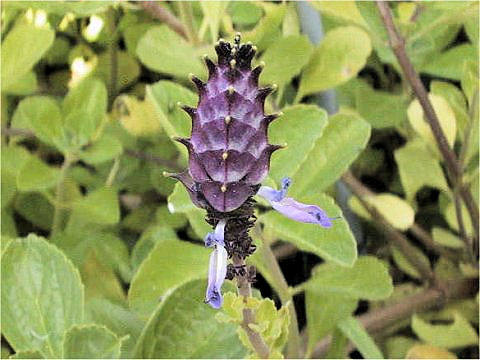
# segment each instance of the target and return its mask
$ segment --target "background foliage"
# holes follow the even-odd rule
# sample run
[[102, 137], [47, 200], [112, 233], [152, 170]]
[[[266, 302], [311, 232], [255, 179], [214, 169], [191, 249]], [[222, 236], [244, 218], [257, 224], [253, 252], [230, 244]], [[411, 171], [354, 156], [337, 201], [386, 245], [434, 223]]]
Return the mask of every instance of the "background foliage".
[[[54, 2], [2, 1], [1, 110], [2, 357], [22, 358], [235, 358], [255, 355], [239, 325], [242, 305], [256, 310], [256, 330], [263, 336], [275, 357], [305, 348], [306, 357], [431, 358], [478, 357], [478, 234], [454, 184], [445, 173], [446, 165], [433, 135], [388, 42], [388, 36], [374, 2], [311, 2], [307, 5], [290, 2]], [[169, 138], [189, 135], [190, 120], [175, 104], [196, 105], [197, 96], [187, 78], [191, 72], [205, 79], [206, 71], [200, 57], [205, 53], [214, 58], [213, 45], [220, 36], [229, 39], [240, 30], [244, 41], [253, 41], [260, 53], [254, 63], [266, 62], [261, 84], [278, 83], [278, 91], [265, 103], [268, 114], [282, 109], [284, 115], [270, 127], [271, 143], [287, 143], [289, 148], [274, 155], [268, 184], [278, 184], [283, 176], [293, 177], [292, 195], [303, 202], [318, 204], [332, 217], [340, 216], [331, 229], [296, 223], [268, 210], [260, 200], [259, 224], [252, 232], [259, 249], [251, 260], [259, 271], [256, 298], [244, 305], [233, 293], [227, 295], [223, 312], [216, 312], [203, 304], [208, 254], [201, 241], [209, 228], [203, 219], [204, 211], [194, 207], [184, 189], [162, 175], [163, 171], [178, 171], [186, 166], [186, 152]], [[429, 92], [429, 97], [450, 146], [460, 159], [463, 181], [478, 202], [478, 2], [417, 2], [392, 3], [395, 25], [406, 39], [405, 50]], [[309, 31], [304, 9], [323, 21], [324, 37]], [[227, 284], [226, 291], [235, 291], [233, 284]]]

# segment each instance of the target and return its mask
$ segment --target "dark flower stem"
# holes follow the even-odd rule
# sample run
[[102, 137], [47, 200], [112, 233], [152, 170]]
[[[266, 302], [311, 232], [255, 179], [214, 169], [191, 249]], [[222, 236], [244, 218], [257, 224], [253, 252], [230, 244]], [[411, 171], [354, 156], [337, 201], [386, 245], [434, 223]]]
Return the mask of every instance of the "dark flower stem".
[[163, 6], [159, 4], [155, 1], [142, 1], [138, 3], [150, 16], [161, 21], [171, 28], [174, 31], [188, 41], [188, 34], [186, 29], [184, 25], [169, 11]]
[[403, 72], [405, 77], [422, 107], [427, 121], [431, 129], [443, 157], [448, 170], [447, 173], [453, 188], [458, 188], [458, 192], [465, 203], [472, 221], [475, 232], [475, 242], [478, 243], [479, 233], [479, 211], [474, 199], [469, 189], [462, 184], [462, 168], [453, 150], [450, 148], [445, 135], [439, 123], [438, 118], [430, 101], [426, 90], [406, 53], [405, 46], [405, 40], [398, 32], [394, 24], [389, 5], [385, 1], [375, 0], [388, 35], [390, 44], [393, 51]]

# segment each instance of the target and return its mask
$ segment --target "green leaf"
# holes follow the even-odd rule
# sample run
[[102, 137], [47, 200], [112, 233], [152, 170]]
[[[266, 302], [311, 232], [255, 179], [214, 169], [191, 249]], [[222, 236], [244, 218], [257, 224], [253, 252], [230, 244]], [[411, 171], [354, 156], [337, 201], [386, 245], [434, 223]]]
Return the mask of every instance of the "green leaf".
[[47, 27], [37, 27], [31, 24], [19, 22], [7, 35], [2, 42], [1, 69], [1, 75], [2, 91], [13, 85], [32, 69], [35, 64], [39, 61], [53, 43], [55, 35], [54, 31]]
[[[1, 230], [2, 240], [6, 237], [11, 237], [13, 238], [17, 236], [17, 232], [15, 220], [14, 220], [12, 212], [14, 212], [9, 209], [2, 209], [1, 211], [1, 215], [2, 221]], [[3, 244], [2, 242], [2, 246], [3, 248]]]
[[17, 188], [21, 191], [41, 191], [49, 189], [55, 186], [59, 179], [60, 173], [58, 169], [50, 167], [37, 157], [32, 157], [24, 162], [17, 175]]
[[131, 95], [121, 95], [114, 101], [114, 107], [122, 125], [129, 133], [135, 136], [146, 136], [159, 133], [160, 128], [160, 123], [156, 111], [154, 103], [149, 98], [142, 101]]
[[70, 90], [63, 102], [62, 109], [65, 116], [65, 126], [67, 130], [73, 138], [71, 141], [77, 145], [82, 146], [88, 142], [93, 136], [95, 131], [102, 121], [105, 116], [107, 108], [107, 91], [105, 86], [102, 81], [92, 77], [87, 77]]
[[110, 225], [118, 223], [120, 216], [120, 212], [118, 199], [116, 191], [108, 187], [101, 187], [89, 193], [86, 197], [79, 200], [74, 203], [73, 211], [85, 222], [90, 223]]
[[260, 20], [254, 29], [242, 35], [243, 39], [246, 42], [250, 41], [257, 46], [260, 51], [264, 50], [274, 43], [280, 30], [281, 25], [286, 12], [286, 8], [285, 4], [278, 5], [276, 4], [263, 2], [255, 3], [262, 7], [265, 13], [264, 17]]
[[461, 79], [463, 66], [467, 61], [478, 62], [478, 53], [474, 46], [470, 44], [462, 44], [450, 48], [434, 58], [421, 71], [434, 76], [460, 81], [459, 80]]
[[[377, 211], [394, 227], [400, 230], [406, 230], [414, 224], [415, 211], [404, 199], [392, 194], [375, 194], [377, 195], [366, 196], [364, 199], [367, 203], [376, 208]], [[370, 215], [356, 197], [351, 197], [349, 201], [350, 207], [359, 215], [367, 219], [371, 219]]]
[[13, 240], [4, 251], [2, 255], [1, 273], [2, 283], [2, 333], [6, 338], [9, 344], [17, 351], [39, 350], [45, 358], [62, 358], [62, 344], [64, 332], [71, 326], [83, 322], [83, 286], [78, 272], [62, 252], [42, 238], [31, 234], [26, 238]]
[[[157, 114], [161, 124], [167, 135], [171, 136], [189, 137], [191, 129], [191, 120], [185, 112], [177, 106], [178, 102], [185, 105], [192, 106], [196, 106], [197, 95], [191, 91], [179, 85], [169, 81], [160, 81], [146, 88], [146, 97], [154, 103]], [[182, 145], [175, 141], [176, 146], [181, 152], [184, 158], [187, 159], [187, 149]]]
[[262, 15], [262, 9], [257, 5], [253, 2], [234, 1], [229, 4], [228, 12], [231, 16], [233, 23], [241, 25], [252, 25], [257, 23], [261, 19]]
[[393, 290], [392, 280], [388, 272], [388, 269], [385, 263], [371, 256], [363, 256], [358, 258], [354, 265], [350, 268], [331, 263], [325, 263], [318, 266], [314, 269], [311, 279], [298, 287], [314, 293], [326, 296], [330, 295], [341, 296], [358, 299], [378, 300], [388, 298], [391, 294]]
[[324, 129], [327, 124], [327, 115], [325, 111], [314, 105], [295, 105], [283, 109], [284, 114], [270, 125], [269, 132], [269, 139], [271, 143], [278, 144], [287, 144], [287, 149], [278, 152], [273, 156], [270, 167], [269, 176], [279, 183], [282, 178], [286, 176], [292, 176], [300, 166], [314, 146], [316, 141], [320, 138]]
[[314, 147], [309, 153], [307, 157], [293, 175], [293, 181], [290, 193], [296, 195], [322, 191], [335, 182], [348, 168], [358, 155], [365, 147], [370, 136], [370, 125], [360, 117], [349, 114], [338, 114], [331, 117], [327, 126], [323, 132], [322, 137], [316, 142]]
[[19, 194], [15, 200], [14, 207], [16, 212], [17, 212], [24, 218], [40, 228], [46, 230], [50, 230], [52, 224], [54, 209], [51, 203], [47, 200], [43, 194], [39, 193], [30, 193]]
[[275, 83], [281, 86], [288, 84], [294, 76], [298, 75], [303, 67], [306, 65], [314, 49], [306, 36], [299, 36], [293, 35], [286, 37], [282, 37], [268, 48], [263, 54], [261, 58], [266, 64], [260, 78], [261, 83]]
[[112, 332], [105, 327], [94, 324], [88, 324], [84, 325], [77, 325], [72, 327], [65, 333], [64, 346], [64, 357], [74, 359], [89, 359], [93, 358], [100, 359], [106, 359], [119, 358], [120, 354], [121, 339], [120, 339]]
[[423, 320], [416, 315], [413, 316], [411, 325], [412, 329], [419, 338], [429, 344], [449, 349], [455, 348], [459, 348], [478, 344], [478, 336], [475, 330], [468, 321], [464, 319], [459, 313], [455, 314], [453, 323], [446, 325], [433, 325]]
[[202, 209], [198, 208], [193, 204], [189, 195], [185, 188], [182, 184], [177, 182], [175, 185], [174, 190], [168, 198], [168, 209], [172, 214], [181, 213], [185, 214], [189, 221], [198, 238], [203, 239], [207, 232], [211, 231], [211, 227], [204, 221], [206, 213], [206, 211]]
[[311, 4], [322, 13], [328, 16], [332, 16], [344, 22], [351, 23], [361, 26], [366, 29], [367, 24], [360, 13], [356, 6], [355, 1], [327, 2], [316, 1]]
[[302, 75], [298, 92], [297, 99], [309, 94], [332, 88], [343, 83], [356, 76], [359, 71], [364, 67], [367, 59], [371, 51], [371, 43], [368, 34], [360, 28], [352, 26], [338, 27], [328, 32], [318, 47], [314, 52]]
[[139, 41], [136, 51], [139, 58], [142, 63], [151, 70], [172, 75], [186, 79], [189, 73], [193, 73], [201, 77], [207, 73], [202, 65], [194, 49], [179, 35], [165, 25], [153, 27], [146, 32]]
[[464, 138], [465, 129], [469, 121], [470, 121], [465, 97], [461, 91], [458, 87], [452, 84], [446, 82], [438, 81], [431, 81], [430, 87], [432, 94], [437, 95], [442, 97], [446, 100], [453, 111], [455, 115], [455, 117], [458, 127], [458, 131], [460, 138]]
[[112, 1], [92, 2], [68, 1], [43, 2], [33, 1], [21, 1], [17, 2], [13, 2], [15, 8], [26, 9], [31, 8], [36, 9], [40, 9], [44, 10], [49, 13], [60, 15], [65, 15], [69, 13], [72, 13], [79, 17], [85, 17], [104, 10], [113, 3]]
[[[452, 147], [456, 136], [456, 122], [455, 115], [448, 103], [443, 97], [437, 95], [429, 94], [429, 98], [437, 116], [440, 125], [447, 139], [449, 145]], [[437, 144], [428, 122], [425, 120], [423, 110], [418, 100], [414, 100], [410, 105], [407, 112], [409, 121], [414, 130], [425, 140], [432, 149], [438, 153], [438, 149]]]
[[225, 14], [229, 1], [209, 1], [207, 2], [200, 2], [200, 6], [202, 10], [204, 16], [203, 21], [206, 21], [209, 27], [211, 35], [211, 39], [215, 40], [218, 39], [220, 25], [223, 18], [224, 18]]
[[37, 81], [37, 77], [35, 72], [31, 71], [25, 74], [11, 85], [6, 88], [2, 89], [2, 92], [7, 94], [14, 95], [18, 95], [22, 96], [29, 95], [35, 92], [38, 86]]
[[31, 156], [29, 152], [20, 146], [9, 145], [11, 146], [2, 146], [1, 151], [1, 204], [2, 208], [6, 207], [14, 197], [16, 192], [16, 180], [19, 169]]
[[64, 150], [66, 147], [65, 136], [63, 130], [63, 121], [61, 112], [56, 102], [53, 98], [45, 96], [32, 96], [24, 99], [20, 102], [13, 116], [13, 121], [17, 126], [24, 127], [31, 129], [39, 139], [47, 144], [54, 145], [60, 150]]
[[343, 359], [347, 357], [347, 347], [349, 344], [348, 338], [337, 328], [332, 332], [332, 340], [329, 347], [326, 356], [325, 354], [325, 359]]
[[473, 99], [475, 91], [478, 91], [479, 81], [478, 66], [478, 62], [470, 61], [466, 61], [463, 66], [463, 71], [461, 79], [461, 87], [469, 104], [472, 106]]
[[[392, 256], [394, 261], [398, 268], [413, 278], [422, 279], [422, 275], [418, 272], [417, 268], [413, 265], [397, 247], [393, 246], [391, 250], [392, 250]], [[421, 250], [416, 247], [412, 245], [411, 248], [411, 253], [421, 262], [428, 268], [432, 267], [428, 258]]]
[[405, 355], [404, 358], [409, 359], [457, 359], [457, 356], [453, 353], [441, 348], [429, 345], [415, 344], [417, 345], [412, 346]]
[[122, 337], [121, 358], [132, 358], [133, 354], [133, 349], [138, 338], [145, 324], [138, 318], [134, 312], [121, 305], [104, 298], [98, 298], [96, 299], [92, 299], [86, 303], [86, 321], [106, 326], [110, 330], [114, 332], [117, 336]]
[[343, 333], [357, 348], [364, 358], [369, 359], [383, 359], [383, 356], [380, 350], [367, 332], [363, 326], [355, 317], [350, 317], [341, 321], [338, 326]]
[[308, 340], [307, 351], [307, 355], [311, 355], [315, 345], [324, 337], [334, 330], [338, 322], [350, 316], [357, 306], [358, 300], [334, 294], [322, 295], [307, 290], [305, 293], [305, 297], [307, 320]]
[[122, 152], [122, 145], [120, 141], [113, 135], [104, 134], [101, 137], [85, 150], [81, 151], [80, 158], [87, 163], [94, 165], [103, 163], [111, 160], [119, 156]]
[[360, 115], [372, 125], [372, 127], [382, 129], [382, 128], [398, 126], [407, 119], [405, 97], [400, 95], [395, 95], [388, 92], [373, 90], [369, 85], [362, 81], [355, 81], [355, 102], [356, 108]]
[[[140, 66], [135, 58], [124, 51], [121, 50], [116, 52], [118, 66], [117, 70], [116, 87], [117, 90], [122, 90], [135, 82], [140, 74]], [[107, 51], [106, 51], [98, 55], [98, 62], [96, 67], [92, 74], [102, 80], [108, 85], [111, 78], [112, 65], [111, 64], [111, 54]]]
[[394, 155], [398, 168], [403, 189], [406, 195], [407, 201], [412, 202], [417, 192], [424, 186], [428, 186], [449, 192], [449, 189], [444, 174], [438, 160], [429, 150], [424, 142], [419, 139], [416, 139], [409, 142], [403, 147], [395, 151]]
[[456, 249], [459, 249], [464, 247], [465, 243], [452, 233], [451, 232], [439, 227], [434, 227], [432, 230], [432, 235], [434, 242], [438, 244], [439, 245]]
[[155, 247], [141, 264], [131, 283], [128, 295], [129, 306], [136, 311], [143, 317], [148, 317], [153, 311], [158, 303], [160, 298], [169, 290], [192, 279], [206, 277], [211, 250], [204, 248], [203, 244], [196, 245], [170, 237], [166, 237], [161, 239], [157, 239]]
[[386, 358], [393, 359], [404, 359], [408, 351], [416, 342], [413, 338], [408, 337], [404, 336], [393, 336], [388, 338], [385, 342], [384, 347]]
[[[166, 296], [153, 313], [144, 329], [136, 347], [134, 358], [243, 358], [247, 350], [238, 341], [235, 324], [220, 323], [214, 318], [218, 312], [203, 302], [206, 284], [206, 280], [194, 280], [182, 285]], [[224, 290], [233, 289], [227, 282]]]
[[[11, 359], [42, 359], [44, 358], [40, 352], [36, 350], [27, 350], [23, 351], [20, 351], [9, 357]], [[7, 358], [5, 357], [1, 356], [3, 357], [1, 358]]]
[[356, 247], [356, 243], [347, 223], [342, 217], [341, 211], [329, 196], [322, 194], [313, 194], [308, 197], [302, 197], [297, 200], [307, 203], [317, 205], [325, 210], [329, 217], [340, 217], [340, 219], [333, 220], [333, 224], [331, 228], [323, 228], [315, 224], [311, 224], [299, 223], [293, 220], [289, 219], [274, 211], [270, 211], [260, 216], [260, 221], [265, 225], [266, 231], [270, 231], [274, 236], [285, 241], [292, 243], [300, 249], [317, 255], [327, 260], [329, 260], [344, 266], [352, 266], [356, 259], [357, 254]]

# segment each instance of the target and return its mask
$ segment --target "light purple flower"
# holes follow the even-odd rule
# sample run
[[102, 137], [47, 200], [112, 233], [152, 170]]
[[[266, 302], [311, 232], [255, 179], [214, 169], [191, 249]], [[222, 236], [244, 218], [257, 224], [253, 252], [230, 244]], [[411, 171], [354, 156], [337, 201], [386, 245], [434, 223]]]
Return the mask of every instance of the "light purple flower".
[[206, 298], [205, 302], [209, 304], [212, 307], [216, 309], [220, 308], [223, 302], [223, 298], [221, 290], [227, 271], [227, 264], [228, 256], [224, 242], [225, 220], [221, 220], [217, 225], [214, 232], [208, 233], [204, 240], [207, 247], [215, 247], [210, 257], [209, 271], [208, 276], [208, 284], [206, 292]]
[[273, 208], [287, 217], [300, 222], [318, 224], [323, 227], [328, 228], [332, 226], [331, 220], [335, 219], [338, 217], [332, 218], [328, 217], [324, 210], [315, 205], [304, 204], [297, 201], [290, 197], [286, 197], [287, 190], [291, 183], [291, 179], [283, 177], [281, 190], [276, 190], [267, 186], [261, 186], [258, 192], [259, 195], [268, 200]]

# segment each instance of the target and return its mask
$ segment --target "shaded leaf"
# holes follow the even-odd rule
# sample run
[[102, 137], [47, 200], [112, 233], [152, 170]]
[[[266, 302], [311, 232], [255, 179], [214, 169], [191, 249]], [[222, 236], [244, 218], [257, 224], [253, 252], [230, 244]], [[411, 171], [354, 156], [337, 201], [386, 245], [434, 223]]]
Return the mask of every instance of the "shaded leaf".
[[382, 353], [373, 340], [364, 328], [362, 324], [354, 317], [350, 317], [341, 321], [338, 326], [347, 338], [350, 339], [362, 355], [364, 358], [373, 359], [383, 359]]
[[72, 327], [65, 333], [64, 346], [64, 357], [74, 359], [87, 359], [91, 358], [102, 359], [106, 359], [119, 358], [120, 352], [121, 340], [112, 332], [105, 327], [94, 324], [87, 324], [85, 325], [77, 325]]

